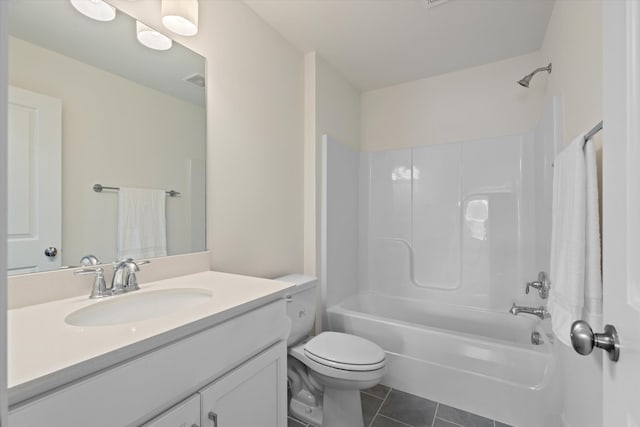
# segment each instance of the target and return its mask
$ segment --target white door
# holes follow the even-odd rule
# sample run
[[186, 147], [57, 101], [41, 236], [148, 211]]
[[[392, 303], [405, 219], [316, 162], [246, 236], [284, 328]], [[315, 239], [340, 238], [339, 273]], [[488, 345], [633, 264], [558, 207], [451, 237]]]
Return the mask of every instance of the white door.
[[[9, 87], [8, 124], [8, 274], [13, 274], [46, 270], [59, 267], [61, 262], [61, 101], [56, 99], [15, 87]], [[56, 248], [47, 251], [49, 255], [45, 255], [46, 248]]]
[[620, 341], [620, 357], [618, 362], [613, 362], [603, 356], [603, 426], [608, 427], [640, 427], [640, 185], [640, 2], [633, 0], [621, 1], [603, 1], [604, 67], [603, 191], [603, 287], [604, 295], [603, 320], [617, 329]]

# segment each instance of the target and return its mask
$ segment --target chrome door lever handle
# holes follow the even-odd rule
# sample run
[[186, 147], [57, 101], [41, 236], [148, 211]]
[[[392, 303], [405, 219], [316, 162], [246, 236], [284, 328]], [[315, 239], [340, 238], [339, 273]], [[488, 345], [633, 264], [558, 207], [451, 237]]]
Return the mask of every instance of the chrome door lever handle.
[[617, 332], [613, 325], [605, 325], [604, 333], [594, 333], [588, 323], [579, 319], [572, 324], [570, 336], [572, 345], [576, 352], [582, 355], [587, 355], [591, 353], [594, 347], [597, 347], [607, 351], [610, 359], [615, 362], [619, 361], [620, 349], [620, 345]]

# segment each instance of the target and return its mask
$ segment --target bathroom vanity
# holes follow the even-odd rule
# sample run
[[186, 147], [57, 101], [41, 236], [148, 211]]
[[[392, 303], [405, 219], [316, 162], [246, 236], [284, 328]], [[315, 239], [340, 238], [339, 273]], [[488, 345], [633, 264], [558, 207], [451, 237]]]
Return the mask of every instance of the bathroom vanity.
[[[207, 426], [214, 427], [286, 426], [286, 340], [290, 328], [283, 297], [290, 285], [280, 282], [208, 271], [142, 284], [141, 290], [100, 300], [90, 300], [85, 295], [9, 310], [9, 363], [10, 423], [11, 427], [54, 426], [69, 427], [78, 426], [104, 427], [127, 426], [179, 427]], [[138, 310], [128, 310], [126, 298], [134, 297], [140, 302]], [[163, 296], [168, 293], [181, 306], [167, 308]], [[169, 311], [160, 315], [157, 310]]]

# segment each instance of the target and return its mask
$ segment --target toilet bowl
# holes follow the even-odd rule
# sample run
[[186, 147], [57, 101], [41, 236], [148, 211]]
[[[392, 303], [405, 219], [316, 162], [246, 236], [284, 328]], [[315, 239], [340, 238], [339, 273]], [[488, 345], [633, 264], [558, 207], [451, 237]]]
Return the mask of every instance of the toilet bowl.
[[294, 417], [321, 427], [363, 427], [360, 397], [360, 390], [372, 387], [379, 383], [386, 371], [386, 360], [384, 351], [376, 344], [363, 338], [348, 334], [333, 332], [323, 332], [315, 336], [308, 336], [312, 329], [315, 318], [316, 296], [316, 279], [308, 276], [292, 275], [276, 279], [297, 285], [287, 297], [287, 310], [291, 325], [291, 333], [288, 340], [288, 377], [291, 394], [289, 410]]

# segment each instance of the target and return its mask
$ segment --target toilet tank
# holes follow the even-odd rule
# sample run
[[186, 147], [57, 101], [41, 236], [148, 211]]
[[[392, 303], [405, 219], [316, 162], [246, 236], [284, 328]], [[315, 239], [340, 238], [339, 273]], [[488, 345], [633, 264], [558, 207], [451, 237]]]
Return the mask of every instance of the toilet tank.
[[315, 320], [316, 311], [317, 293], [316, 288], [317, 278], [298, 274], [293, 274], [273, 279], [297, 285], [288, 291], [287, 314], [291, 322], [291, 331], [286, 345], [290, 346], [308, 336], [312, 331]]

